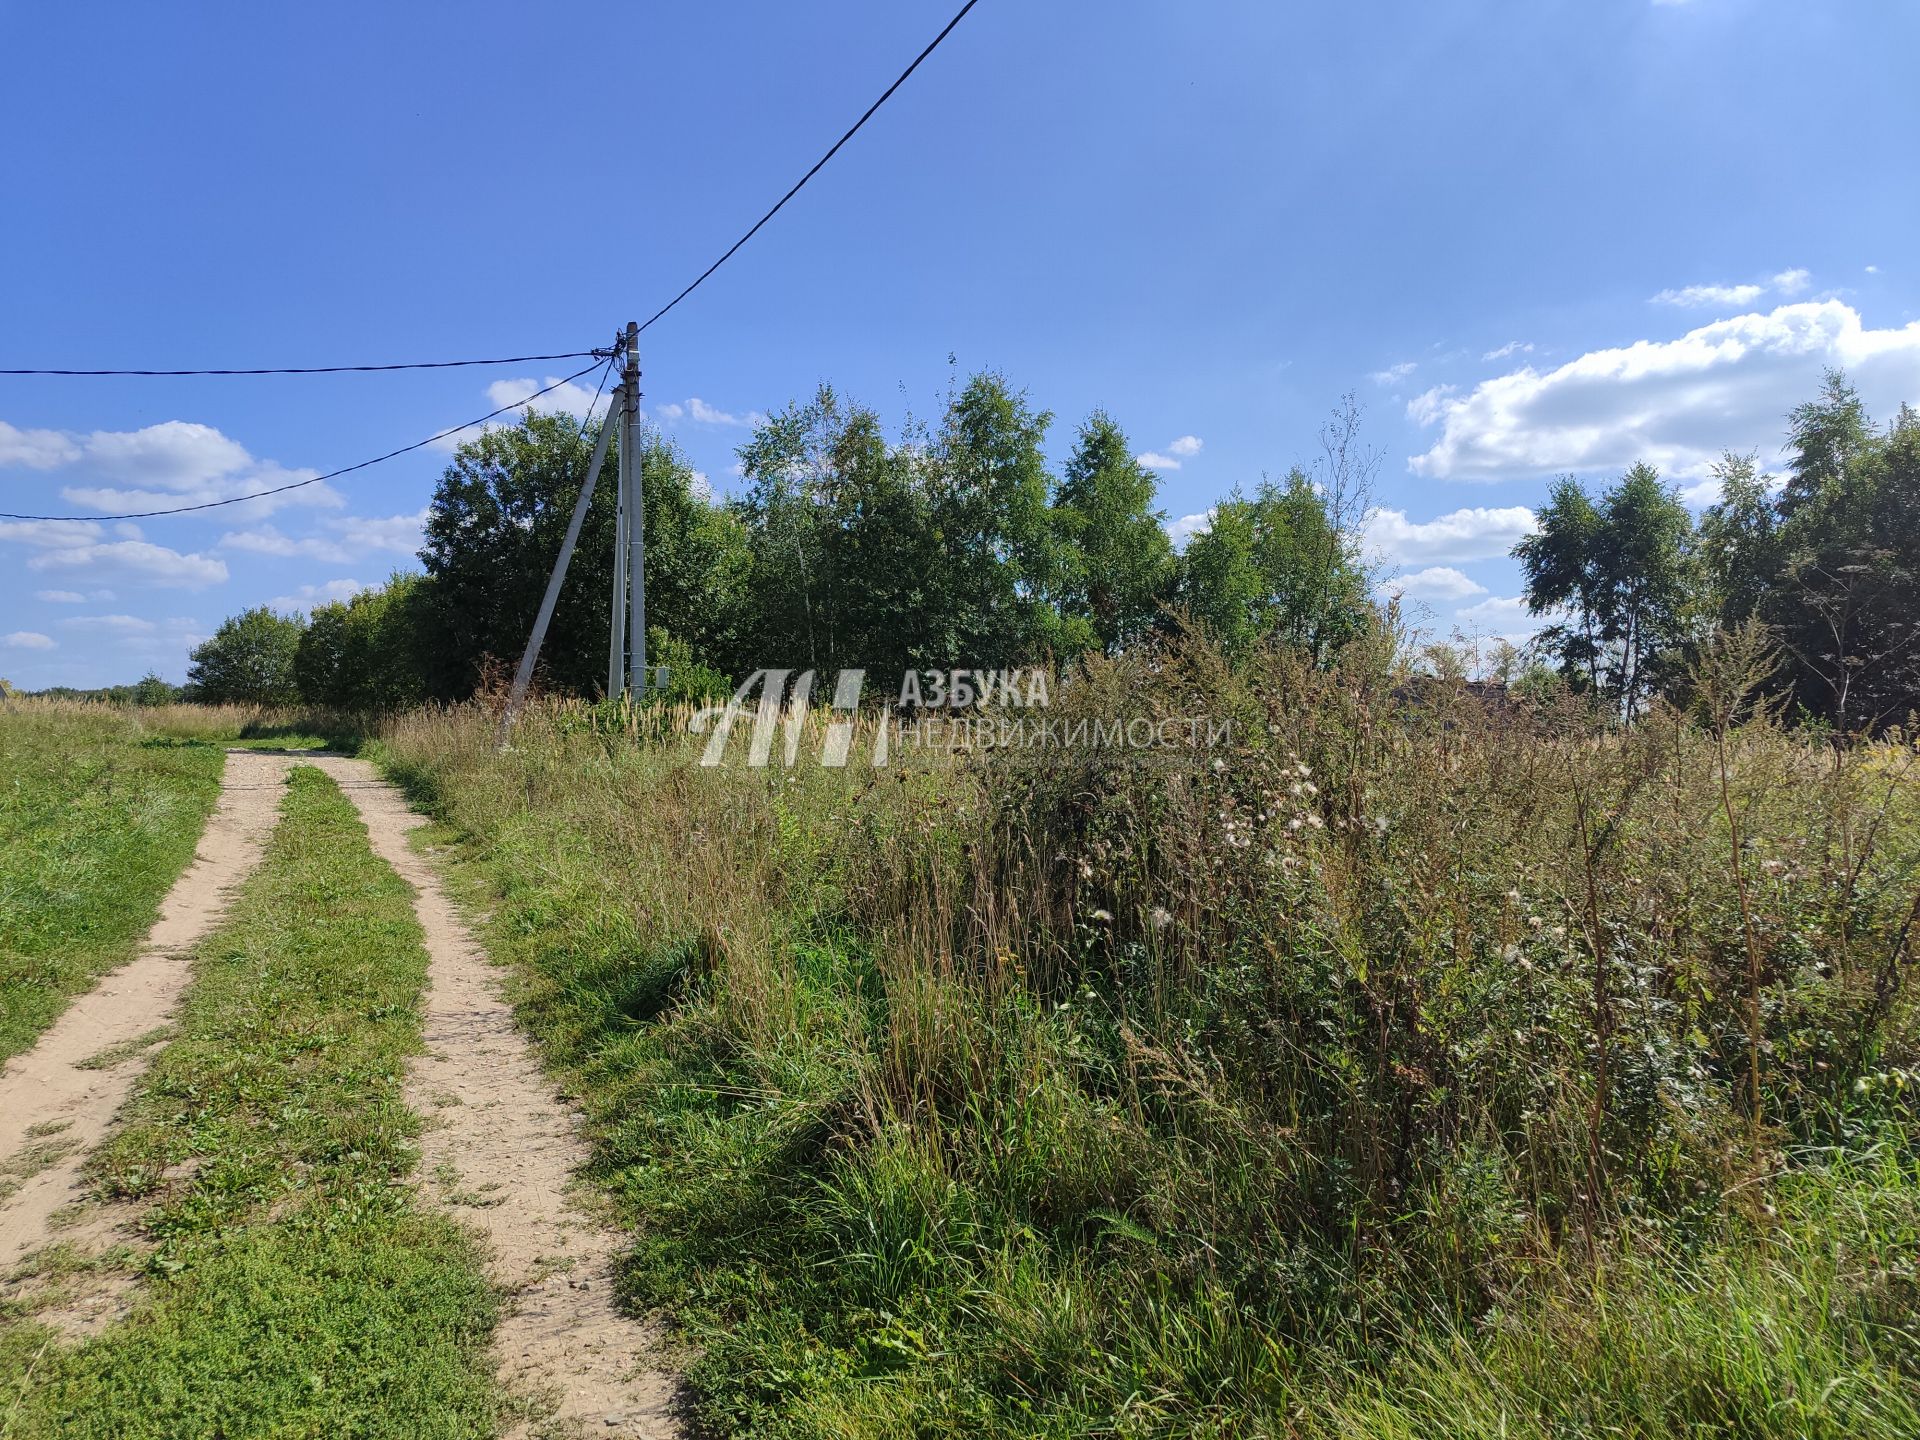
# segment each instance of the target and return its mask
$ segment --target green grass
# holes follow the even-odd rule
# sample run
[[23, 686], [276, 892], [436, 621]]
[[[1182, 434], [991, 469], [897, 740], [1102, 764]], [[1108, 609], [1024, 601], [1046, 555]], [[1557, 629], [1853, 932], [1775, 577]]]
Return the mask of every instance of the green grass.
[[427, 965], [407, 886], [373, 855], [351, 804], [319, 770], [295, 769], [280, 826], [225, 925], [201, 945], [173, 1038], [140, 1085], [119, 1130], [88, 1163], [93, 1180], [107, 1194], [146, 1203], [143, 1226], [151, 1240], [134, 1313], [97, 1338], [69, 1347], [27, 1319], [0, 1331], [0, 1396], [0, 1437], [479, 1437], [493, 1434], [500, 1405], [486, 1348], [496, 1305], [469, 1238], [450, 1221], [420, 1208], [412, 1187], [418, 1119], [403, 1105], [404, 1067], [421, 1044], [419, 999]]
[[0, 710], [0, 1060], [21, 1052], [103, 973], [128, 960], [156, 916], [160, 900], [191, 859], [204, 822], [217, 797], [223, 757], [218, 746], [147, 735], [127, 713], [99, 707], [47, 707], [19, 704]]
[[1441, 1328], [1418, 1338], [1392, 1367], [1317, 1408], [1314, 1427], [1349, 1440], [1417, 1440], [1434, 1434], [1540, 1440], [1568, 1437], [1776, 1436], [1823, 1440], [1920, 1435], [1920, 1281], [1913, 1262], [1920, 1235], [1920, 1172], [1911, 1156], [1878, 1149], [1861, 1158], [1834, 1158], [1784, 1177], [1773, 1193], [1777, 1215], [1740, 1242], [1611, 1257], [1594, 1280], [1562, 1277], [1513, 1313], [1491, 1315], [1478, 1333]]
[[[719, 1433], [754, 1437], [1537, 1436], [1909, 1436], [1920, 1432], [1920, 1339], [1914, 1332], [1920, 1129], [1906, 1089], [1853, 1079], [1915, 1070], [1920, 1009], [1891, 963], [1920, 877], [1920, 773], [1904, 748], [1849, 758], [1762, 724], [1735, 737], [1727, 780], [1746, 840], [1728, 839], [1714, 746], [1668, 711], [1626, 736], [1593, 731], [1579, 714], [1492, 718], [1471, 704], [1400, 715], [1392, 673], [1224, 672], [1204, 652], [1098, 669], [1054, 697], [1057, 715], [1248, 713], [1247, 739], [1218, 765], [1179, 771], [1063, 754], [1053, 766], [947, 765], [903, 755], [890, 771], [702, 769], [676, 744], [639, 744], [566, 706], [533, 711], [502, 755], [483, 711], [419, 714], [389, 727], [380, 758], [437, 817], [495, 957], [513, 965], [518, 1013], [585, 1114], [595, 1178], [632, 1233], [625, 1294], [668, 1313], [694, 1350], [689, 1376], [701, 1415]], [[1735, 873], [1748, 888], [1763, 977], [1751, 994]], [[1746, 1025], [1765, 1025], [1756, 1121]]]

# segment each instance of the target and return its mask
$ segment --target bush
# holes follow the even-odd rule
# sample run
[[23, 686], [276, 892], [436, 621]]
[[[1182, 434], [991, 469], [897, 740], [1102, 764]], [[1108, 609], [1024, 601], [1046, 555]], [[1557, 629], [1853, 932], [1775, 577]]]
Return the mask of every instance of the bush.
[[523, 1011], [588, 1109], [598, 1174], [642, 1236], [629, 1282], [637, 1299], [670, 1307], [702, 1350], [693, 1375], [710, 1419], [756, 1434], [1427, 1433], [1446, 1424], [1572, 1434], [1610, 1414], [1631, 1435], [1704, 1428], [1902, 1434], [1920, 1399], [1920, 1357], [1880, 1279], [1910, 1237], [1911, 1118], [1879, 1079], [1913, 1066], [1916, 1022], [1901, 960], [1914, 920], [1920, 817], [1911, 746], [1836, 753], [1760, 719], [1707, 731], [1670, 708], [1621, 733], [1564, 690], [1509, 704], [1457, 680], [1412, 681], [1389, 635], [1368, 632], [1321, 666], [1269, 649], [1232, 668], [1200, 638], [1088, 663], [1054, 693], [1053, 720], [1231, 720], [1231, 742], [1193, 757], [1146, 757], [1098, 747], [967, 758], [897, 748], [888, 768], [702, 769], [698, 739], [635, 743], [538, 708], [500, 756], [478, 710], [400, 718], [387, 733], [390, 756], [464, 833], [497, 895], [491, 938], [526, 974]]

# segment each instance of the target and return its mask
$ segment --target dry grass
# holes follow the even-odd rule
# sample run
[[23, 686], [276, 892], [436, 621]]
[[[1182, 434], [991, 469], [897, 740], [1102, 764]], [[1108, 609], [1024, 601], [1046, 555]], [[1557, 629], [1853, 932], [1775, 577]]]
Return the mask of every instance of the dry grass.
[[[1382, 638], [1318, 672], [1278, 653], [1232, 671], [1201, 643], [1093, 667], [1054, 696], [1058, 720], [1232, 719], [1235, 744], [1184, 762], [1081, 749], [1032, 763], [894, 752], [894, 764], [762, 770], [698, 766], [699, 739], [579, 705], [536, 709], [501, 756], [481, 708], [402, 716], [383, 735], [388, 765], [463, 838], [497, 949], [520, 965], [522, 1012], [590, 1113], [601, 1178], [644, 1234], [633, 1292], [672, 1307], [705, 1349], [696, 1377], [716, 1421], [771, 1433], [1419, 1433], [1444, 1419], [1422, 1405], [1450, 1393], [1462, 1427], [1653, 1434], [1732, 1424], [1750, 1434], [1899, 1433], [1915, 1413], [1920, 1359], [1881, 1282], [1917, 1224], [1907, 1074], [1917, 1046], [1908, 971], [1920, 869], [1920, 797], [1908, 744], [1840, 754], [1762, 720], [1706, 731], [1670, 710], [1621, 735], [1569, 700], [1491, 711], [1461, 686], [1412, 680]], [[1622, 1409], [1608, 1399], [1645, 1336], [1660, 1335], [1664, 1368]], [[1763, 1302], [1780, 1350], [1724, 1344]], [[1603, 1292], [1624, 1328], [1572, 1323]]]

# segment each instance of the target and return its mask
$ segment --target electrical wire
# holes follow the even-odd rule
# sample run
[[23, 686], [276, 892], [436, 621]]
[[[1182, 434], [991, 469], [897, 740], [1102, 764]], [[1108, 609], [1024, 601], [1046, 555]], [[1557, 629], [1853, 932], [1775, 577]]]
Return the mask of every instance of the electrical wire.
[[[225, 499], [163, 509], [117, 514], [39, 515], [0, 512], [0, 520], [54, 522], [140, 520], [207, 510], [277, 495], [360, 471], [413, 451], [524, 406], [599, 367], [602, 371], [595, 404], [618, 355], [602, 350], [483, 359], [332, 366], [198, 369], [122, 369], [0, 368], [0, 376], [133, 377], [247, 376], [385, 372], [469, 367], [591, 357], [605, 365], [591, 365], [524, 398], [470, 421], [352, 466], [285, 485]], [[853, 124], [763, 216], [688, 285], [637, 328], [644, 332], [686, 299], [761, 230], [849, 142], [945, 40], [979, 1], [967, 0], [953, 17]]]
[[528, 406], [533, 401], [599, 368], [603, 372], [593, 403], [597, 401], [615, 361], [613, 356], [548, 385], [542, 389], [470, 421], [449, 428], [421, 440], [347, 467], [292, 483], [229, 498], [163, 509], [115, 514], [34, 515], [0, 512], [0, 520], [51, 522], [140, 520], [213, 509], [276, 495], [351, 474], [416, 450], [512, 411]]
[[590, 351], [442, 361], [300, 367], [202, 369], [94, 369], [0, 368], [0, 376], [115, 377], [177, 377], [299, 375], [427, 370], [526, 363], [605, 356], [606, 351]]
[[690, 284], [637, 328], [643, 332], [684, 300], [741, 248], [796, 195], [871, 118], [947, 37], [979, 0], [968, 0], [949, 22], [839, 140], [744, 234]]

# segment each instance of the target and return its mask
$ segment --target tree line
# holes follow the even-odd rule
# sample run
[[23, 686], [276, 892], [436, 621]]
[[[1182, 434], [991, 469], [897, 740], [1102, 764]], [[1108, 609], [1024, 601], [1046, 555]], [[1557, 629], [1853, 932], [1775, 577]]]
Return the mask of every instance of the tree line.
[[1568, 682], [1597, 696], [1630, 722], [1654, 695], [1685, 688], [1702, 646], [1714, 633], [1758, 624], [1774, 642], [1770, 694], [1798, 714], [1849, 735], [1903, 722], [1920, 706], [1920, 414], [1905, 404], [1885, 427], [1876, 426], [1845, 376], [1834, 370], [1818, 396], [1789, 413], [1784, 476], [1762, 476], [1754, 454], [1726, 454], [1714, 468], [1720, 496], [1696, 522], [1676, 491], [1641, 463], [1598, 496], [1570, 477], [1559, 481], [1539, 518], [1539, 530], [1517, 545], [1531, 612], [1554, 618], [1536, 642]]
[[[1300, 469], [1220, 502], [1212, 526], [1176, 555], [1157, 504], [1157, 483], [1113, 418], [1097, 411], [1079, 426], [1064, 466], [1052, 474], [1043, 448], [1054, 419], [998, 374], [978, 374], [950, 396], [938, 421], [889, 439], [877, 414], [826, 388], [762, 422], [739, 452], [744, 488], [736, 499], [711, 497], [674, 443], [650, 429], [641, 433], [650, 656], [667, 665], [677, 690], [708, 693], [761, 666], [864, 667], [882, 674], [962, 665], [990, 670], [1067, 661], [1090, 651], [1118, 652], [1184, 610], [1239, 650], [1274, 632], [1327, 648], [1360, 630], [1370, 610], [1356, 524], [1339, 510], [1345, 476], [1332, 489]], [[519, 657], [593, 449], [591, 431], [567, 415], [535, 413], [464, 443], [442, 475], [429, 511], [419, 572], [297, 618], [257, 607], [231, 619], [193, 655], [189, 687], [203, 698], [374, 708], [466, 697]], [[613, 567], [615, 454], [607, 455], [542, 655], [542, 681], [549, 689], [592, 696], [604, 685]], [[1334, 427], [1351, 436], [1358, 414], [1349, 403]]]
[[[713, 693], [760, 666], [905, 670], [1063, 665], [1088, 652], [1116, 653], [1173, 624], [1202, 627], [1231, 656], [1279, 643], [1321, 658], [1394, 614], [1375, 591], [1361, 547], [1374, 459], [1359, 447], [1357, 411], [1349, 400], [1323, 431], [1320, 460], [1224, 498], [1181, 553], [1168, 540], [1155, 480], [1113, 418], [1097, 411], [1080, 424], [1058, 474], [1044, 456], [1053, 418], [998, 374], [979, 373], [950, 395], [939, 418], [888, 437], [877, 414], [825, 388], [761, 422], [739, 451], [742, 493], [716, 500], [670, 439], [642, 431], [649, 647], [681, 695]], [[1787, 474], [1763, 476], [1753, 455], [1727, 455], [1716, 468], [1720, 496], [1696, 521], [1676, 489], [1643, 463], [1597, 494], [1569, 476], [1555, 486], [1534, 533], [1517, 546], [1529, 609], [1549, 622], [1519, 661], [1535, 678], [1588, 694], [1630, 723], [1654, 695], [1676, 691], [1715, 629], [1763, 624], [1778, 646], [1773, 692], [1804, 715], [1848, 733], [1902, 721], [1920, 704], [1920, 422], [1910, 407], [1879, 428], [1839, 373], [1788, 417]], [[568, 415], [535, 414], [464, 443], [440, 479], [426, 525], [421, 570], [300, 619], [256, 608], [230, 620], [194, 654], [189, 688], [202, 698], [380, 708], [468, 697], [520, 654], [592, 450], [590, 431]], [[607, 457], [542, 657], [542, 681], [550, 690], [592, 696], [604, 685], [615, 528], [613, 454]]]

